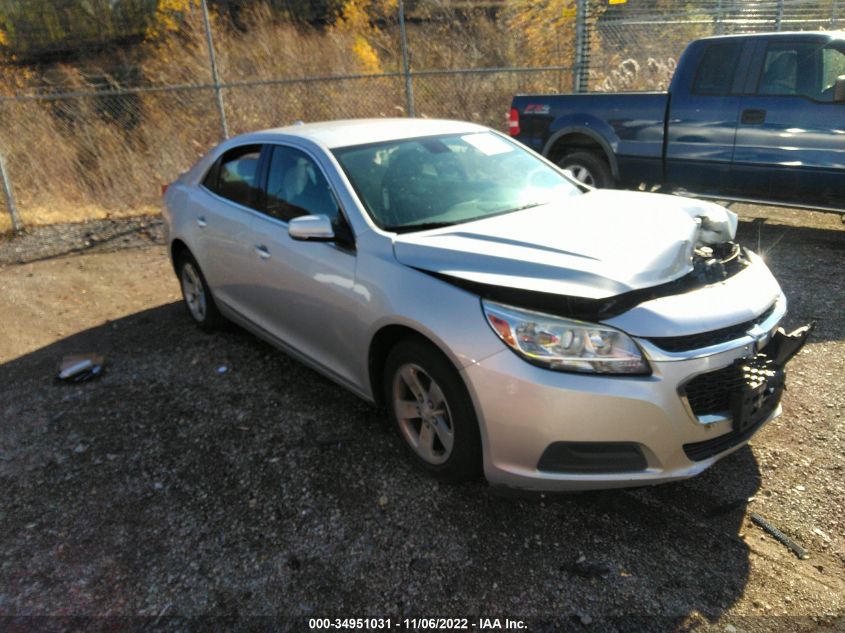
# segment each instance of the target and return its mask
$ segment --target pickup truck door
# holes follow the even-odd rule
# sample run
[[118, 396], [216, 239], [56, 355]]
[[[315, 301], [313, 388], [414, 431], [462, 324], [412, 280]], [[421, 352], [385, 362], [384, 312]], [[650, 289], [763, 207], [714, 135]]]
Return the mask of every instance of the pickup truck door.
[[845, 74], [845, 48], [841, 43], [825, 45], [804, 39], [793, 41], [779, 39], [758, 42], [755, 59], [741, 103], [734, 156], [734, 171], [738, 179], [747, 185], [747, 195], [787, 201], [841, 206], [845, 198], [845, 102], [833, 102], [836, 76]]
[[679, 65], [679, 74], [670, 91], [670, 105], [668, 114], [665, 162], [665, 180], [675, 186], [682, 187], [694, 192], [725, 192], [730, 190], [732, 162], [736, 129], [741, 100], [740, 91], [742, 78], [751, 46], [738, 39], [703, 43], [690, 50]]

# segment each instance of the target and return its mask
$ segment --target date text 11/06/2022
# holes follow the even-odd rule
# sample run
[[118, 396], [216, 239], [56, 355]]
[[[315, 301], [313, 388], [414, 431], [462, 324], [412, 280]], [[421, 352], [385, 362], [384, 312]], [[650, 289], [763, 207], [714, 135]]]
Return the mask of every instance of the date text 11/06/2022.
[[422, 630], [457, 630], [480, 631], [509, 630], [524, 630], [528, 627], [523, 620], [506, 618], [433, 618], [309, 618], [308, 625], [310, 630], [381, 630], [388, 630], [392, 629], [417, 631]]

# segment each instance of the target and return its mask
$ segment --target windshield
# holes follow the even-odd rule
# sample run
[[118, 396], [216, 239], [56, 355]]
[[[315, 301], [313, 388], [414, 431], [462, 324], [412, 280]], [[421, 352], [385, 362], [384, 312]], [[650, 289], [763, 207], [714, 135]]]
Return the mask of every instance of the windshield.
[[336, 149], [334, 153], [373, 220], [383, 229], [403, 232], [450, 225], [544, 204], [581, 193], [574, 183], [516, 143], [491, 132], [397, 140]]

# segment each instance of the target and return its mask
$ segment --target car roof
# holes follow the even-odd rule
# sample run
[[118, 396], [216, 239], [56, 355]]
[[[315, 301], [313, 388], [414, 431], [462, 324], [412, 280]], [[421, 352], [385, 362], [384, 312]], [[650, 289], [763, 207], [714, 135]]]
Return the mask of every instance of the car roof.
[[726, 39], [782, 39], [794, 41], [798, 40], [819, 41], [825, 41], [825, 42], [845, 39], [845, 31], [781, 31], [779, 32], [739, 33], [734, 34], [709, 36], [699, 39], [708, 41]]
[[292, 136], [311, 140], [331, 149], [379, 142], [445, 134], [473, 133], [490, 130], [484, 126], [462, 121], [414, 118], [372, 118], [368, 119], [351, 119], [298, 124], [248, 133], [232, 139], [242, 143], [257, 143], [288, 139]]

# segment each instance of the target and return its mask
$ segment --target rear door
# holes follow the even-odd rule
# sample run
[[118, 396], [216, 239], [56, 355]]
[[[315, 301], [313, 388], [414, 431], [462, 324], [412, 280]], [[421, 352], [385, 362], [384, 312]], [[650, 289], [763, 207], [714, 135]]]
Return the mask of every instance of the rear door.
[[259, 183], [261, 145], [252, 144], [236, 147], [225, 152], [215, 163], [206, 175], [199, 190], [197, 204], [193, 205], [196, 241], [194, 253], [216, 300], [249, 316], [248, 297], [250, 293], [252, 265], [250, 242], [251, 218], [258, 207], [260, 190]]
[[[255, 284], [250, 293], [249, 302], [254, 311], [254, 321], [262, 329], [347, 382], [353, 381], [353, 361], [363, 333], [358, 317], [358, 307], [363, 298], [355, 289], [356, 254], [352, 232], [321, 168], [313, 156], [302, 149], [282, 144], [266, 145], [265, 156], [264, 200], [260, 213], [255, 215], [251, 223], [251, 255]], [[296, 241], [288, 235], [288, 222], [299, 215], [327, 215], [331, 220], [338, 240], [334, 242]]]
[[747, 95], [742, 98], [739, 127], [737, 131], [734, 167], [738, 177], [749, 185], [749, 194], [770, 199], [817, 204], [841, 205], [845, 197], [845, 103], [833, 101], [836, 76], [845, 75], [845, 44], [799, 39], [792, 41], [778, 38], [760, 42], [756, 53], [757, 63], [747, 85]]
[[672, 87], [667, 126], [665, 170], [667, 183], [697, 192], [724, 192], [732, 189], [731, 168], [738, 115], [741, 101], [740, 90], [748, 52], [746, 44], [737, 38], [703, 43], [689, 50], [678, 67], [687, 70], [679, 75]]

